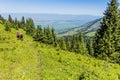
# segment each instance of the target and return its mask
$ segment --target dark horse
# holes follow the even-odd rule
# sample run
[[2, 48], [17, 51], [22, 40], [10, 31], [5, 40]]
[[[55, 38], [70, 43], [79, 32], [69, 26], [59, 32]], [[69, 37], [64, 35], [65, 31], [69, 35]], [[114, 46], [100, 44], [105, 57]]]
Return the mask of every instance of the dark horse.
[[18, 33], [17, 31], [16, 36], [18, 39], [23, 39], [23, 34], [19, 32]]

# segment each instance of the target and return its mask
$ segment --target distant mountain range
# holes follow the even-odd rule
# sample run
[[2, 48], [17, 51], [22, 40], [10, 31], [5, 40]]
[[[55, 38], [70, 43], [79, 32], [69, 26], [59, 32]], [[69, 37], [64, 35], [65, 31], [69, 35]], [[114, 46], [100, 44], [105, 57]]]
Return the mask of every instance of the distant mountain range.
[[33, 19], [36, 26], [38, 25], [42, 25], [42, 27], [48, 27], [49, 24], [49, 27], [53, 27], [55, 29], [56, 33], [59, 33], [65, 31], [63, 30], [68, 30], [75, 27], [80, 26], [90, 21], [92, 21], [101, 17], [102, 16], [98, 16], [84, 15], [78, 15], [64, 14], [45, 14], [47, 13], [43, 14], [37, 14], [33, 13], [35, 14], [30, 13], [2, 13], [1, 15], [6, 18], [8, 18], [8, 15], [10, 14], [14, 19], [16, 16], [19, 21], [23, 15], [25, 18], [31, 18]]
[[13, 18], [17, 17], [17, 19], [21, 19], [22, 15], [23, 16], [26, 18], [32, 18], [34, 20], [92, 20], [102, 17], [100, 16], [85, 15], [79, 15], [65, 14], [52, 14], [42, 13], [44, 14], [41, 13], [2, 13], [0, 14], [6, 18], [8, 18], [8, 15], [10, 14]]
[[100, 23], [102, 20], [102, 18], [101, 18], [94, 20], [85, 24], [81, 26], [69, 29], [61, 32], [57, 34], [59, 38], [60, 37], [65, 36], [69, 36], [80, 33], [81, 31], [84, 35], [85, 33], [85, 36], [94, 36], [95, 33], [97, 29], [99, 29], [101, 24]]

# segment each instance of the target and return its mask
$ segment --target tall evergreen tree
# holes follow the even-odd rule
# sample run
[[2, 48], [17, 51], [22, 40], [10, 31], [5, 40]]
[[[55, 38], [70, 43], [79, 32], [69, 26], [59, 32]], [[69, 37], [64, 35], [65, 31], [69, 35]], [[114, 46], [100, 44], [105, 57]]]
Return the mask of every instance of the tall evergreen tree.
[[71, 51], [71, 41], [69, 37], [66, 38], [66, 44], [68, 52], [69, 51]]
[[47, 44], [53, 44], [53, 39], [51, 29], [50, 30], [49, 25], [46, 29], [46, 34], [47, 40]]
[[5, 19], [0, 15], [1, 24], [2, 23], [6, 22], [5, 21]]
[[80, 42], [78, 38], [79, 36], [78, 35], [74, 35], [73, 38], [73, 48], [72, 46], [73, 52], [80, 53]]
[[90, 38], [89, 36], [87, 39], [87, 46], [88, 52], [91, 56], [95, 56], [94, 55], [93, 43], [91, 39]]
[[20, 23], [21, 24], [21, 28], [24, 29], [25, 29], [25, 19], [23, 15]]
[[71, 43], [71, 51], [75, 52], [76, 50], [76, 43], [77, 45], [76, 41], [77, 43], [76, 36], [77, 35], [73, 35]]
[[11, 15], [8, 16], [8, 20], [11, 24], [13, 21], [13, 20], [11, 16]]
[[52, 42], [54, 47], [57, 47], [57, 39], [56, 34], [54, 28], [51, 29], [52, 37]]
[[43, 33], [43, 43], [46, 43], [47, 41], [47, 37], [46, 34], [47, 36], [46, 32], [46, 28], [44, 26]]
[[8, 21], [6, 21], [5, 26], [4, 24], [5, 27], [6, 32], [7, 31], [11, 31], [12, 24]]
[[79, 39], [80, 49], [80, 53], [83, 54], [88, 54], [88, 52], [84, 38], [82, 33], [80, 33], [78, 39]]
[[21, 24], [25, 24], [25, 20], [24, 16], [22, 16], [21, 23]]
[[95, 52], [96, 54], [94, 55], [98, 56], [99, 54], [99, 57], [105, 59], [109, 57], [110, 55], [119, 50], [120, 50], [119, 36], [120, 34], [119, 35], [120, 29], [119, 31], [120, 18], [118, 6], [118, 1], [116, 0], [111, 0], [109, 4], [108, 3], [108, 7], [104, 14], [103, 20], [101, 24], [101, 28], [98, 30], [97, 31], [95, 39], [96, 44], [95, 42]]
[[16, 17], [14, 23], [14, 27], [17, 31], [19, 29], [18, 26], [18, 21]]
[[19, 20], [17, 23], [18, 24], [18, 28], [21, 28], [21, 24]]
[[53, 35], [54, 31], [52, 34], [52, 31], [49, 27], [49, 25], [46, 29], [45, 27], [43, 31], [44, 32], [44, 36], [43, 40], [44, 38], [43, 42], [47, 44], [55, 44], [53, 42], [54, 40]]
[[60, 48], [64, 50], [68, 50], [67, 49], [64, 37], [62, 37], [60, 43]]
[[82, 50], [80, 45], [79, 41], [76, 41], [74, 44], [74, 52], [78, 53], [82, 53], [81, 50]]
[[37, 28], [34, 33], [33, 37], [35, 41], [39, 41], [42, 42], [43, 40], [43, 31], [40, 24], [39, 26], [38, 24]]
[[25, 24], [26, 29], [25, 27], [26, 34], [31, 35], [29, 36], [33, 36], [33, 35], [35, 28], [33, 20], [30, 18], [26, 20], [26, 26]]

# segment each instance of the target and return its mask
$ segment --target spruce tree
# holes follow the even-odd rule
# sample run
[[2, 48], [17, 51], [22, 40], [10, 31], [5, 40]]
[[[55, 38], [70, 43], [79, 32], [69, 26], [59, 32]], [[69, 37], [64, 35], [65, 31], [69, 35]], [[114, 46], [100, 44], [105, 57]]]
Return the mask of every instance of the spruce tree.
[[4, 24], [5, 20], [0, 14], [1, 25], [2, 24]]
[[44, 26], [43, 33], [43, 43], [47, 43], [47, 32], [45, 27]]
[[73, 38], [73, 45], [72, 49], [73, 47], [73, 52], [80, 53], [80, 42], [78, 38], [79, 36], [78, 35], [74, 35]]
[[8, 16], [8, 20], [11, 24], [13, 21], [11, 15]]
[[49, 27], [49, 25], [46, 29], [45, 26], [43, 31], [44, 33], [44, 38], [43, 42], [47, 44], [55, 44], [53, 42], [54, 40], [53, 35], [54, 31], [52, 34], [52, 31]]
[[30, 18], [26, 20], [26, 26], [25, 24], [26, 29], [25, 27], [26, 34], [31, 35], [29, 36], [33, 36], [33, 35], [35, 28], [33, 20]]
[[53, 39], [51, 29], [50, 30], [49, 25], [46, 29], [46, 34], [47, 40], [47, 44], [53, 44]]
[[66, 38], [66, 44], [68, 52], [69, 51], [71, 51], [71, 41], [69, 37]]
[[18, 28], [21, 28], [21, 24], [19, 20], [18, 22], [17, 20]]
[[33, 37], [35, 41], [37, 41], [42, 42], [43, 40], [43, 32], [40, 24], [39, 26], [38, 24], [37, 28], [34, 33]]
[[88, 52], [84, 38], [82, 33], [80, 33], [78, 39], [79, 39], [80, 49], [79, 50], [81, 54], [88, 54]]
[[81, 50], [83, 49], [81, 49], [79, 41], [76, 41], [74, 45], [75, 45], [74, 48], [74, 52], [79, 53], [81, 52], [82, 54]]
[[12, 24], [8, 21], [7, 20], [4, 26], [5, 26], [5, 31], [11, 31]]
[[56, 34], [54, 28], [51, 29], [52, 38], [52, 42], [54, 47], [57, 47], [57, 39]]
[[17, 31], [19, 29], [18, 26], [18, 21], [16, 17], [14, 23], [14, 27]]
[[95, 56], [94, 55], [93, 43], [91, 39], [90, 38], [89, 36], [87, 39], [87, 46], [88, 52], [91, 56]]
[[119, 37], [120, 34], [118, 33], [120, 30], [119, 31], [120, 18], [118, 6], [118, 1], [116, 0], [111, 0], [109, 4], [108, 3], [108, 7], [104, 14], [103, 21], [101, 23], [101, 28], [98, 30], [97, 31], [95, 39], [95, 48], [94, 46], [95, 50], [95, 55], [101, 57], [99, 58], [105, 59], [109, 58], [111, 54], [115, 53], [118, 49], [120, 50], [118, 47], [119, 47], [119, 40], [120, 42]]
[[25, 29], [25, 19], [23, 15], [20, 23], [21, 24], [21, 28], [24, 29]]
[[76, 36], [77, 35], [73, 35], [72, 39], [71, 50], [71, 51], [75, 52], [76, 50], [76, 43], [77, 45], [76, 41], [77, 43]]
[[21, 24], [25, 24], [25, 20], [24, 16], [22, 16], [21, 23]]
[[60, 43], [60, 48], [64, 50], [68, 50], [67, 49], [64, 37], [62, 37]]

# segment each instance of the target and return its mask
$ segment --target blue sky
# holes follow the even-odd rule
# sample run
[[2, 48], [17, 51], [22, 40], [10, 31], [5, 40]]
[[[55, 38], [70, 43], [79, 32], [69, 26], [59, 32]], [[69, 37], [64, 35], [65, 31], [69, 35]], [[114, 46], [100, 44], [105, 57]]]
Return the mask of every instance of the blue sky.
[[108, 1], [109, 3], [109, 0], [0, 0], [0, 13], [49, 13], [62, 14], [66, 14], [81, 15], [81, 14], [84, 15], [93, 15], [100, 16], [104, 14], [102, 13], [106, 10], [107, 4]]

